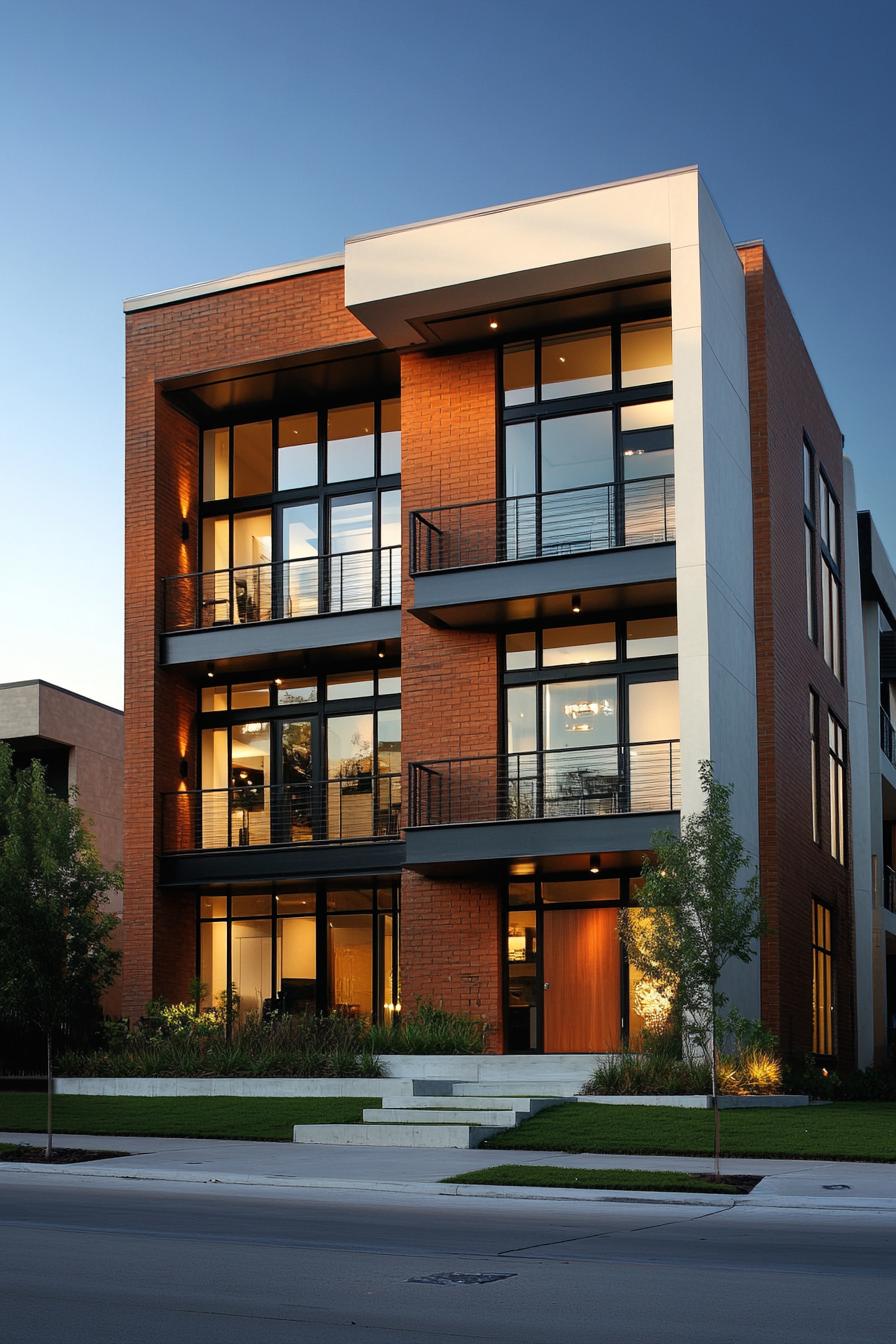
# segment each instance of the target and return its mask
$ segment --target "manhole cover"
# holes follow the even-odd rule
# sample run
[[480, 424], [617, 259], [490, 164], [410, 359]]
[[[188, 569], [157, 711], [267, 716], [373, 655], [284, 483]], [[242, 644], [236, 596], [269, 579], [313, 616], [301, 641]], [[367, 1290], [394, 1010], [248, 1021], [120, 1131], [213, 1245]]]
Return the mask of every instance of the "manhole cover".
[[827, 1190], [847, 1190], [851, 1188], [851, 1186], [844, 1184], [827, 1184], [822, 1187]]
[[514, 1273], [502, 1274], [468, 1274], [447, 1272], [427, 1276], [410, 1278], [407, 1282], [443, 1285], [463, 1285], [486, 1284], [518, 1276]]

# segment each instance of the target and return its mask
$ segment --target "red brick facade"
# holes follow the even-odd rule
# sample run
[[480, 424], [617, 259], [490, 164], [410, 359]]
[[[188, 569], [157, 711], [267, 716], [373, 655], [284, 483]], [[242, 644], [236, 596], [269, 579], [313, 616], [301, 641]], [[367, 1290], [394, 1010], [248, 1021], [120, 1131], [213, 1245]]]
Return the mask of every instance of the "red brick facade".
[[[845, 1063], [852, 1061], [854, 1045], [852, 925], [849, 871], [830, 856], [827, 738], [827, 709], [847, 724], [847, 694], [808, 635], [804, 545], [803, 480], [803, 436], [807, 436], [841, 504], [843, 499], [842, 437], [764, 248], [758, 244], [739, 249], [746, 276], [748, 352], [754, 512], [754, 550], [759, 766], [760, 879], [768, 928], [761, 948], [762, 1017], [778, 1036], [785, 1055], [800, 1057], [812, 1050], [811, 899], [825, 901], [834, 911], [838, 1050]], [[809, 688], [820, 700], [820, 844], [813, 842], [810, 787]], [[816, 560], [816, 602], [820, 612], [819, 566]]]
[[[210, 370], [367, 339], [370, 335], [344, 307], [343, 271], [338, 268], [130, 313], [127, 319], [126, 403], [125, 594], [125, 943], [123, 1012], [135, 1020], [153, 995], [184, 996], [195, 968], [193, 904], [182, 895], [160, 894], [157, 884], [161, 793], [182, 787], [180, 760], [185, 753], [194, 770], [196, 753], [191, 740], [195, 693], [177, 673], [157, 667], [163, 577], [197, 569], [198, 430], [172, 407], [158, 390], [160, 381], [206, 369]], [[184, 517], [189, 523], [190, 543], [181, 541]]]
[[[402, 360], [403, 508], [406, 519], [410, 510], [496, 496], [496, 374], [493, 350], [457, 355], [405, 355]], [[491, 1025], [490, 1048], [501, 1049], [500, 899], [496, 883], [434, 879], [406, 871], [402, 879], [401, 972], [403, 1002], [410, 1007], [418, 996], [434, 999], [452, 1010], [482, 1014]], [[498, 688], [497, 637], [492, 633], [435, 630], [412, 615], [412, 580], [402, 617], [403, 761], [495, 754], [498, 750]]]

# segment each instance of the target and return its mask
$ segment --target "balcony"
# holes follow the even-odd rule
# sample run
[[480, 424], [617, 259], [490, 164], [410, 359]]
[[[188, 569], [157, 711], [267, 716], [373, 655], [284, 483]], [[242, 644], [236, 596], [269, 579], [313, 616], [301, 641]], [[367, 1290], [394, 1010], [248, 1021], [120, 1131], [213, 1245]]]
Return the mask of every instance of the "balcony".
[[400, 630], [401, 546], [392, 546], [374, 550], [355, 551], [172, 576], [164, 580], [161, 662], [170, 665], [312, 648], [359, 644], [397, 638]]
[[590, 593], [589, 610], [620, 605], [620, 586], [625, 586], [625, 605], [651, 605], [669, 601], [673, 597], [675, 572], [675, 516], [674, 477], [663, 476], [418, 510], [411, 514], [411, 573], [415, 580], [414, 612], [432, 623], [460, 627], [487, 626], [501, 620], [555, 615], [568, 610], [569, 592]]
[[635, 850], [649, 848], [651, 833], [660, 826], [676, 830], [680, 805], [680, 753], [678, 740], [418, 762], [410, 765], [407, 864], [424, 870], [456, 864], [604, 850]]
[[352, 774], [328, 779], [269, 786], [250, 783], [239, 787], [175, 792], [162, 796], [162, 884], [173, 885], [195, 881], [365, 873], [399, 868], [404, 852], [400, 842], [401, 774]]
[[880, 711], [880, 737], [881, 749], [892, 766], [896, 769], [896, 730], [886, 710], [881, 706]]

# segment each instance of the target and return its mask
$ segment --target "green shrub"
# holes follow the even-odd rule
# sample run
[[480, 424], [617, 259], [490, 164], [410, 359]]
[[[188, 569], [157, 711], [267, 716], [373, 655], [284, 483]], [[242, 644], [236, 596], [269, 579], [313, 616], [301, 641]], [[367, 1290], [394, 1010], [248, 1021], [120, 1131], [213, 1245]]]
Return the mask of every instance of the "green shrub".
[[485, 1049], [488, 1028], [484, 1021], [448, 1011], [425, 1000], [418, 1000], [414, 1011], [403, 1015], [400, 1021], [390, 1026], [373, 1026], [369, 1028], [371, 1046], [377, 1053], [422, 1054], [482, 1054]]
[[814, 1056], [808, 1055], [800, 1066], [792, 1066], [785, 1070], [785, 1085], [788, 1092], [806, 1093], [815, 1099], [831, 1101], [896, 1101], [896, 1067], [870, 1067], [863, 1070], [854, 1070], [843, 1074], [819, 1064]]
[[279, 1015], [263, 1021], [253, 1016], [246, 1019], [228, 1042], [222, 1025], [192, 1029], [183, 1014], [175, 1016], [187, 1026], [167, 1033], [154, 1025], [134, 1032], [123, 1045], [112, 1046], [100, 1052], [69, 1054], [60, 1060], [59, 1071], [70, 1076], [189, 1077], [380, 1077], [384, 1073], [370, 1042], [367, 1025], [347, 1015]]

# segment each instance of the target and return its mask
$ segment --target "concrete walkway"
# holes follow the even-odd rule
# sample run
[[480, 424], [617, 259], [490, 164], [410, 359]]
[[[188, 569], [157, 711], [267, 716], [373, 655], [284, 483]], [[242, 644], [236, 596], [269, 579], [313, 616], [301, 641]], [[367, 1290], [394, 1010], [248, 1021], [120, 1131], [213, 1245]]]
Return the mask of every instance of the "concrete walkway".
[[[365, 1148], [273, 1142], [69, 1135], [62, 1133], [54, 1138], [57, 1145], [123, 1152], [128, 1156], [103, 1161], [102, 1165], [78, 1164], [28, 1168], [50, 1173], [167, 1181], [378, 1190], [532, 1198], [540, 1195], [536, 1188], [460, 1187], [438, 1184], [453, 1175], [499, 1164], [552, 1165], [591, 1170], [627, 1168], [705, 1173], [712, 1167], [709, 1158], [555, 1153], [526, 1151], [464, 1151], [405, 1148]], [[722, 1173], [759, 1175], [764, 1178], [749, 1196], [738, 1197], [738, 1202], [768, 1205], [896, 1209], [896, 1164], [743, 1158], [722, 1159]], [[540, 1191], [541, 1198], [592, 1198], [651, 1199], [649, 1192], [617, 1192], [613, 1195], [581, 1190]], [[731, 1202], [731, 1197], [659, 1194], [652, 1198], [676, 1201]], [[0, 1142], [40, 1143], [40, 1135], [32, 1133], [0, 1132]], [[0, 1171], [22, 1169], [20, 1164], [0, 1163]]]

